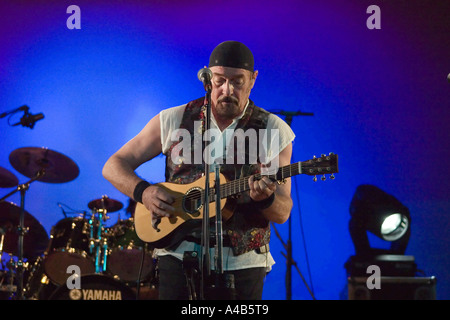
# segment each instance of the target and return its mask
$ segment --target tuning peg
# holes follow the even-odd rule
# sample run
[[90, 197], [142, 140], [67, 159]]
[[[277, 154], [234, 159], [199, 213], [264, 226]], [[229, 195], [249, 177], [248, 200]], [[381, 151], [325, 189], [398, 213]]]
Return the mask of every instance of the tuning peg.
[[330, 152], [329, 155], [330, 156], [334, 155], [334, 153], [332, 152]]
[[316, 159], [317, 158], [314, 154], [313, 157], [313, 159]]
[[326, 180], [326, 176], [324, 174], [321, 178], [322, 181], [325, 181]]
[[331, 174], [330, 177], [331, 180], [334, 180], [335, 178], [334, 174]]
[[314, 176], [313, 179], [314, 182], [317, 182], [317, 176]]
[[326, 155], [325, 154], [321, 154], [321, 157], [326, 157]]

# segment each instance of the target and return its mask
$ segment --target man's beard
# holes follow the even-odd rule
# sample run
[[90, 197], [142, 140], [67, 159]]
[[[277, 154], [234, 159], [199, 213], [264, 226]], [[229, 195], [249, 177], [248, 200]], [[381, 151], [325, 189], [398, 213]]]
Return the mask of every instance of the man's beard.
[[215, 110], [217, 115], [221, 117], [222, 118], [231, 120], [238, 116], [241, 112], [241, 108], [240, 108], [238, 99], [234, 97], [230, 96], [225, 96], [223, 97], [218, 99]]

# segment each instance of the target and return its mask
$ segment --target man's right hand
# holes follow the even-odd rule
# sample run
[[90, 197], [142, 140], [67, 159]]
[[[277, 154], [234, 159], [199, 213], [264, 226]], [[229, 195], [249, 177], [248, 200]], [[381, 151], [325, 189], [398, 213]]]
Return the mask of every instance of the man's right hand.
[[169, 193], [161, 187], [157, 185], [151, 185], [145, 189], [142, 195], [142, 199], [143, 203], [146, 208], [152, 215], [152, 224], [155, 229], [159, 220], [163, 217], [170, 217], [175, 210], [175, 208], [171, 205], [175, 200], [174, 196]]

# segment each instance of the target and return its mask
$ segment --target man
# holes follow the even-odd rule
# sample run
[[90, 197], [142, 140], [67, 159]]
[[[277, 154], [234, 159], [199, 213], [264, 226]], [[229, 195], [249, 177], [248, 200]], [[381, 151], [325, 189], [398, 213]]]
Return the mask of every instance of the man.
[[[224, 231], [223, 268], [227, 274], [233, 274], [237, 299], [261, 299], [265, 276], [274, 263], [268, 248], [270, 237], [270, 222], [283, 223], [288, 220], [292, 206], [290, 178], [280, 184], [263, 175], [261, 179], [254, 179], [253, 174], [261, 172], [275, 162], [280, 167], [290, 164], [294, 134], [287, 124], [275, 115], [255, 106], [249, 97], [259, 72], [254, 70], [254, 60], [252, 52], [242, 43], [234, 41], [227, 41], [218, 45], [211, 54], [208, 68], [212, 71], [211, 92], [211, 128], [222, 135], [210, 143], [220, 143], [222, 148], [215, 148], [214, 158], [226, 158], [231, 151], [234, 156], [226, 159], [235, 161], [223, 161], [222, 171], [228, 180], [249, 176], [248, 181], [249, 191], [242, 193], [240, 197], [226, 199], [235, 205], [233, 215], [223, 223]], [[108, 159], [103, 170], [104, 177], [123, 193], [144, 205], [152, 215], [153, 221], [169, 218], [174, 211], [174, 196], [157, 185], [151, 185], [135, 173], [136, 168], [162, 153], [166, 156], [166, 181], [178, 183], [192, 183], [204, 175], [204, 161], [193, 164], [194, 154], [198, 148], [194, 138], [187, 142], [192, 145], [192, 149], [184, 152], [182, 157], [175, 151], [182, 141], [177, 134], [181, 129], [193, 136], [200, 130], [205, 133], [204, 123], [205, 107], [204, 98], [199, 98], [181, 106], [170, 108], [162, 111], [148, 122], [141, 132], [127, 143]], [[188, 299], [190, 293], [186, 286], [186, 281], [182, 261], [184, 252], [200, 251], [198, 232], [194, 232], [167, 248], [154, 249], [158, 259], [160, 299]], [[247, 149], [255, 150], [248, 143], [246, 152], [232, 144], [233, 140], [227, 132], [237, 132], [237, 129], [258, 132], [276, 132], [264, 147], [265, 156], [259, 158], [256, 164], [248, 162], [252, 155]], [[246, 165], [236, 160], [240, 152], [245, 152]], [[258, 141], [256, 145], [261, 146], [263, 141]], [[188, 161], [189, 155], [193, 155]]]

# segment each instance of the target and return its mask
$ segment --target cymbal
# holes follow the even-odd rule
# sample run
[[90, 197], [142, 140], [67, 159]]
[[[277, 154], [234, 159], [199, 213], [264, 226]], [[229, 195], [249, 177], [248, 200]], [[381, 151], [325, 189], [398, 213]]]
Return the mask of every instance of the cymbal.
[[123, 208], [123, 204], [117, 200], [111, 199], [108, 196], [104, 195], [101, 199], [97, 199], [90, 202], [89, 201], [88, 207], [92, 210], [104, 209], [108, 212], [115, 212], [122, 209]]
[[[18, 250], [19, 236], [16, 228], [19, 226], [20, 214], [20, 207], [11, 202], [1, 201], [0, 204], [0, 228], [5, 234], [3, 251], [18, 256]], [[28, 232], [24, 234], [23, 249], [23, 256], [26, 258], [31, 258], [39, 256], [43, 254], [47, 247], [49, 239], [47, 232], [41, 224], [29, 213], [25, 209], [24, 214], [24, 227], [28, 228]]]
[[45, 174], [37, 180], [40, 182], [59, 183], [73, 181], [79, 174], [79, 169], [76, 163], [66, 156], [60, 153], [44, 147], [24, 147], [12, 151], [9, 157], [10, 162], [15, 169], [26, 177], [33, 178], [41, 170], [45, 170]]
[[5, 168], [4, 168], [0, 166], [0, 188], [8, 188], [16, 186], [19, 184], [18, 178], [11, 172]]

